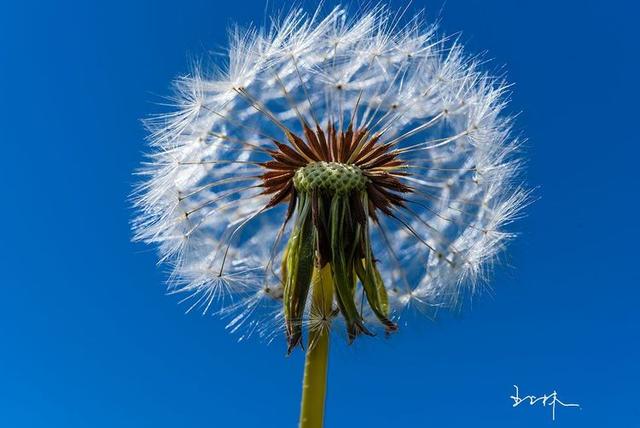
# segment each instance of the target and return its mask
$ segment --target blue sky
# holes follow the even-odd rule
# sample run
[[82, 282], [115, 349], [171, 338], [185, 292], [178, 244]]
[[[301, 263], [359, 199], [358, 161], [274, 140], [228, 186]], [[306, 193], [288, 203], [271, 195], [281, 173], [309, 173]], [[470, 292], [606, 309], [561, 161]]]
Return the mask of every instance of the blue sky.
[[[144, 131], [138, 119], [160, 109], [155, 103], [166, 93], [171, 78], [188, 70], [188, 61], [225, 45], [225, 30], [231, 22], [263, 22], [264, 1], [186, 2], [25, 2], [3, 5], [0, 17], [0, 119], [3, 234], [0, 257], [3, 275], [0, 305], [0, 427], [157, 427], [296, 426], [303, 353], [286, 358], [282, 341], [267, 346], [255, 340], [238, 343], [216, 318], [184, 314], [175, 297], [165, 295], [153, 250], [130, 242], [128, 195], [133, 181], [131, 173], [142, 159]], [[523, 234], [511, 247], [505, 264], [496, 270], [491, 292], [478, 296], [462, 313], [414, 323], [389, 340], [360, 340], [353, 346], [335, 345], [331, 355], [326, 427], [359, 426], [463, 427], [470, 424], [497, 427], [567, 427], [640, 426], [637, 395], [639, 350], [638, 200], [637, 73], [637, 10], [621, 1], [433, 1], [413, 1], [413, 8], [427, 7], [427, 17], [441, 17], [444, 32], [461, 32], [469, 52], [487, 51], [495, 66], [505, 64], [509, 81], [515, 82], [511, 112], [521, 112], [516, 125], [528, 138], [528, 180], [540, 197], [516, 227]], [[557, 390], [561, 399], [582, 404], [581, 410], [559, 408], [553, 424], [548, 407], [511, 407], [512, 384], [520, 385], [521, 393], [539, 395]]]

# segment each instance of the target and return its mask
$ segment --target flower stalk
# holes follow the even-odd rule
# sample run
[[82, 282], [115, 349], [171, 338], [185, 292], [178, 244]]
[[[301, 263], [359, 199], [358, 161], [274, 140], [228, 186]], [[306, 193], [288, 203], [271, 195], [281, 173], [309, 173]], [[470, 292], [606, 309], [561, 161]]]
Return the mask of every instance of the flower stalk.
[[[389, 333], [398, 327], [389, 319], [388, 297], [372, 251], [369, 233], [369, 222], [376, 216], [371, 210], [377, 207], [371, 200], [367, 188], [375, 180], [356, 165], [338, 162], [321, 161], [310, 163], [295, 170], [292, 189], [281, 189], [289, 193], [289, 212], [286, 221], [295, 214], [294, 225], [282, 259], [283, 289], [283, 309], [286, 323], [289, 354], [302, 340], [304, 326], [309, 334], [305, 366], [300, 421], [300, 427], [322, 427], [325, 401], [330, 328], [333, 318], [342, 315], [350, 342], [360, 334], [373, 335], [364, 324], [363, 308], [356, 305], [358, 280], [362, 285], [362, 292], [373, 312]], [[378, 195], [378, 204], [391, 202]], [[273, 156], [285, 159], [286, 153]], [[301, 140], [297, 143], [303, 148], [305, 143]], [[269, 173], [268, 180], [272, 180], [273, 174]]]
[[333, 296], [333, 279], [330, 265], [326, 263], [324, 267], [314, 269], [312, 299], [311, 320], [317, 325], [309, 332], [308, 349], [306, 355], [303, 384], [299, 428], [319, 428], [323, 426], [326, 391], [331, 315]]

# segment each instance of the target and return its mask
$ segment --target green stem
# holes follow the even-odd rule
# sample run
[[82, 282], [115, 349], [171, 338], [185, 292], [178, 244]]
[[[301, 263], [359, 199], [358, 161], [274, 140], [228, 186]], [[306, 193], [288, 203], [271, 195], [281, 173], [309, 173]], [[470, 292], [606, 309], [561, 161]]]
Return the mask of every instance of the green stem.
[[311, 325], [305, 363], [300, 417], [299, 428], [322, 428], [323, 426], [329, 344], [329, 328], [333, 299], [333, 281], [330, 264], [326, 264], [323, 268], [314, 268], [311, 313]]

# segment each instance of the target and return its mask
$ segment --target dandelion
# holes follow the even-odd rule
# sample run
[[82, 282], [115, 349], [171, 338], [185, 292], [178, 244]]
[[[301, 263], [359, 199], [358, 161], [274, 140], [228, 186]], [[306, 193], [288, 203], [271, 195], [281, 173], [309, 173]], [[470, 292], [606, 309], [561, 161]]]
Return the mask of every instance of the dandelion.
[[322, 426], [329, 333], [343, 331], [349, 344], [360, 337], [397, 331], [399, 316], [408, 310], [455, 307], [484, 280], [496, 257], [513, 234], [504, 227], [517, 218], [529, 195], [518, 183], [518, 140], [511, 135], [511, 120], [502, 113], [507, 101], [507, 84], [479, 69], [480, 59], [465, 56], [458, 41], [438, 36], [435, 26], [426, 26], [420, 17], [405, 19], [382, 7], [352, 17], [339, 6], [326, 14], [295, 11], [274, 21], [269, 29], [232, 29], [225, 65], [211, 72], [200, 67], [175, 82], [174, 112], [149, 119], [151, 153], [139, 173], [143, 177], [134, 194], [137, 216], [134, 222], [135, 239], [158, 245], [161, 261], [171, 266], [170, 292], [183, 294], [188, 311], [214, 312], [228, 321], [228, 329], [245, 337], [254, 334], [269, 340], [285, 335], [288, 354], [306, 342], [307, 355], [300, 424], [304, 427]]

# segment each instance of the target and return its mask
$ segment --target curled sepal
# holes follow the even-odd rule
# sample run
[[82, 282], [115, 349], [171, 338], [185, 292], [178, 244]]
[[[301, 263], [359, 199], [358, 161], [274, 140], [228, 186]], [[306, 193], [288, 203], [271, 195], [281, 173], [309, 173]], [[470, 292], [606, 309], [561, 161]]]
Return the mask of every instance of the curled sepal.
[[288, 354], [301, 342], [302, 334], [302, 326], [305, 308], [314, 268], [314, 253], [315, 243], [311, 217], [310, 200], [301, 194], [299, 202], [300, 211], [285, 251], [286, 256], [283, 264], [284, 286], [284, 308], [287, 332]]
[[346, 324], [350, 344], [360, 332], [369, 335], [373, 335], [364, 325], [361, 315], [358, 311], [355, 303], [353, 290], [354, 286], [353, 265], [352, 261], [347, 258], [344, 246], [345, 237], [346, 215], [348, 200], [344, 197], [336, 195], [332, 198], [330, 212], [331, 266], [332, 268], [337, 302]]
[[365, 258], [354, 263], [356, 272], [365, 292], [369, 305], [376, 316], [385, 327], [388, 332], [397, 330], [397, 325], [388, 318], [389, 312], [387, 292], [379, 272], [373, 260]]
[[[397, 325], [389, 319], [389, 308], [387, 291], [381, 276], [377, 268], [372, 249], [370, 240], [368, 222], [364, 228], [364, 232], [362, 235], [362, 246], [364, 254], [364, 258], [354, 262], [356, 272], [365, 292], [369, 305], [376, 316], [385, 327], [388, 332], [397, 330]], [[368, 199], [365, 193], [363, 204], [366, 207], [368, 206]], [[365, 209], [365, 213], [368, 213], [368, 208]]]

